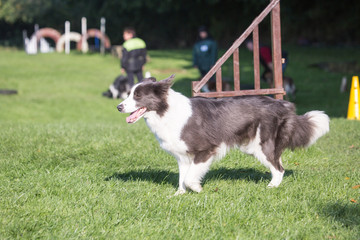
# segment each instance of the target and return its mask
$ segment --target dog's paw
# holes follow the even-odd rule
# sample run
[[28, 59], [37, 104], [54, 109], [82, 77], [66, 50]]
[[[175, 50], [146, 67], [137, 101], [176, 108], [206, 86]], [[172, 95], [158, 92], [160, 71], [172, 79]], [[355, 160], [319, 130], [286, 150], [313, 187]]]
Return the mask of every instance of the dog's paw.
[[277, 188], [278, 187], [280, 183], [279, 184], [275, 184], [271, 182], [270, 182], [267, 187], [270, 188]]
[[197, 185], [189, 187], [193, 192], [195, 192], [199, 193], [204, 189], [200, 186], [202, 185]]
[[203, 189], [201, 185], [198, 183], [197, 182], [191, 183], [187, 182], [189, 183], [185, 183], [186, 187], [194, 192], [200, 193]]
[[184, 189], [178, 189], [174, 195], [175, 196], [182, 195], [186, 193], [186, 190]]

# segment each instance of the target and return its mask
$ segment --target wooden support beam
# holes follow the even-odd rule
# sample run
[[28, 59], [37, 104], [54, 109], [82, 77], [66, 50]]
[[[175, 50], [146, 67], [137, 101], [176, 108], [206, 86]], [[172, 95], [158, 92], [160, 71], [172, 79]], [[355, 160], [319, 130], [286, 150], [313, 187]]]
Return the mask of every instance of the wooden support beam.
[[248, 95], [267, 95], [280, 94], [284, 94], [284, 90], [283, 88], [279, 88], [279, 89], [274, 88], [272, 89], [267, 89], [251, 90], [231, 91], [211, 92], [202, 92], [194, 93], [194, 96], [199, 96], [212, 98], [225, 97], [241, 96]]
[[239, 48], [238, 48], [234, 51], [233, 56], [233, 62], [234, 80], [234, 90], [236, 91], [240, 91], [240, 71], [239, 54]]
[[217, 92], [221, 92], [222, 90], [222, 72], [220, 67], [216, 73], [216, 90]]
[[256, 90], [259, 89], [260, 89], [260, 66], [259, 47], [259, 30], [258, 25], [254, 28], [253, 35], [253, 55], [254, 73], [254, 86]]
[[[283, 82], [282, 84], [283, 79], [282, 72], [282, 60], [281, 39], [281, 34], [280, 13], [280, 3], [276, 4], [271, 12], [272, 44], [272, 48], [273, 70], [273, 74], [274, 84], [275, 88], [279, 88], [283, 87]], [[283, 99], [283, 95], [281, 94], [276, 94], [275, 97], [277, 99]]]

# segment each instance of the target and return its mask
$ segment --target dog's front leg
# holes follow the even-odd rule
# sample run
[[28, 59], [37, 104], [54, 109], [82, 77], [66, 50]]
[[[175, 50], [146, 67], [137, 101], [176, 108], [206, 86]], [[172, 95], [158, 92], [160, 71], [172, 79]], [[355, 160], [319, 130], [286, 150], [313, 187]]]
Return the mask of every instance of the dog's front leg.
[[192, 162], [185, 178], [185, 186], [195, 192], [201, 192], [202, 190], [201, 182], [203, 178], [208, 171], [212, 162], [213, 158], [214, 157], [210, 157], [207, 161], [203, 162], [197, 163]]
[[183, 158], [179, 157], [181, 158], [178, 158], [179, 176], [179, 187], [175, 195], [180, 195], [186, 193], [185, 178], [189, 169], [191, 165], [188, 159]]

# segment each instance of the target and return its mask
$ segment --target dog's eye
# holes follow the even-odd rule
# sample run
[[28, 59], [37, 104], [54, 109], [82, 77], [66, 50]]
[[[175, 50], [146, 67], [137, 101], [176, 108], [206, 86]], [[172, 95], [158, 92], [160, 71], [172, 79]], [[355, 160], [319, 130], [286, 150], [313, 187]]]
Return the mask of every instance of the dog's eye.
[[134, 94], [135, 99], [136, 98], [140, 98], [141, 96], [141, 94], [139, 92], [135, 91]]

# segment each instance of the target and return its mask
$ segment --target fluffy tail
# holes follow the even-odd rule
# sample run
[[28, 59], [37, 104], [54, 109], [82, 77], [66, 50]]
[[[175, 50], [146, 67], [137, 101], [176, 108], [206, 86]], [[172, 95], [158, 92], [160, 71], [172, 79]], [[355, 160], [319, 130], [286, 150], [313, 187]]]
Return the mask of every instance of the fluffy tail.
[[290, 138], [290, 144], [291, 148], [302, 147], [307, 147], [315, 143], [317, 140], [328, 132], [329, 132], [329, 124], [330, 120], [328, 116], [322, 111], [311, 111], [301, 116], [296, 116], [295, 126], [294, 133]]
[[307, 117], [312, 127], [312, 133], [310, 136], [308, 144], [305, 146], [309, 146], [316, 142], [318, 138], [322, 137], [324, 135], [328, 132], [329, 132], [329, 124], [330, 120], [328, 116], [322, 111], [311, 111], [306, 113], [304, 116]]

